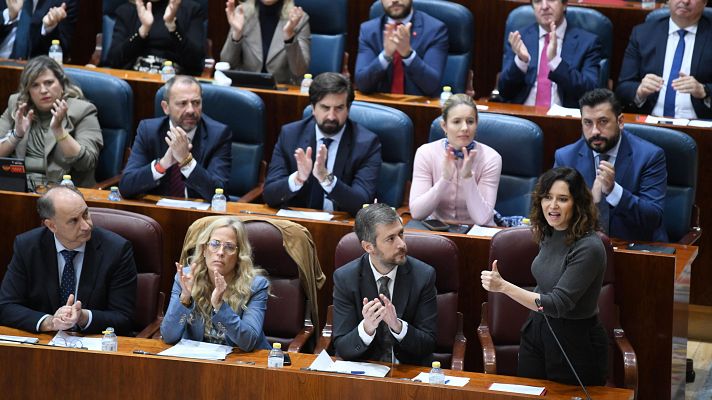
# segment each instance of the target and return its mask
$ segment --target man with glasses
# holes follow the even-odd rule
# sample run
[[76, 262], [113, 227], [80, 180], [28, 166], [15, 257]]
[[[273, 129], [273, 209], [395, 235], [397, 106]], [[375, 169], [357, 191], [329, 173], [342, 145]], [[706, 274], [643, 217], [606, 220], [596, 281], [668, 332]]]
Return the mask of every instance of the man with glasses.
[[72, 187], [58, 186], [51, 189], [39, 199], [37, 209], [44, 225], [15, 237], [13, 257], [4, 276], [0, 292], [0, 324], [32, 332], [43, 332], [65, 330], [77, 330], [88, 334], [99, 333], [108, 327], [113, 327], [118, 334], [130, 333], [137, 286], [137, 274], [131, 243], [110, 231], [93, 226], [90, 214], [81, 192]]
[[138, 127], [135, 141], [132, 147], [130, 156], [119, 184], [121, 194], [128, 198], [147, 193], [185, 198], [199, 198], [210, 200], [214, 194], [216, 188], [224, 188], [228, 180], [231, 166], [231, 144], [232, 134], [229, 127], [202, 114], [202, 91], [199, 82], [191, 76], [178, 75], [167, 82], [161, 105], [166, 116], [142, 121]]
[[654, 241], [667, 242], [668, 238], [663, 222], [663, 213], [667, 180], [666, 161], [664, 151], [657, 146], [625, 131], [624, 128], [621, 103], [609, 89], [596, 89], [585, 94], [580, 100], [583, 134], [578, 141], [557, 150], [555, 154], [555, 167], [564, 166], [575, 168], [582, 174], [591, 190], [599, 209], [599, 219], [601, 226], [609, 236], [630, 241]]

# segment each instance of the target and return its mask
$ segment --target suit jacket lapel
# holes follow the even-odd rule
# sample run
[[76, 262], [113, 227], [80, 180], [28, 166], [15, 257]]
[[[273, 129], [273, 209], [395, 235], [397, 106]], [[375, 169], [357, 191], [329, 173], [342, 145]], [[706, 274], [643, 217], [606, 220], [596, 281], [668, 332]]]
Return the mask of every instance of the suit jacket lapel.
[[[650, 38], [656, 45], [655, 56], [653, 60], [654, 64], [652, 70], [655, 71], [659, 71], [660, 75], [663, 75], [668, 33], [669, 27], [669, 19], [663, 19], [658, 24], [658, 26], [652, 38]], [[653, 96], [657, 99], [658, 93], [656, 93], [651, 97], [651, 101]], [[666, 81], [669, 77], [663, 77]]]
[[[280, 19], [276, 27], [267, 55], [267, 59], [264, 65], [268, 65], [280, 52], [284, 51], [283, 27], [286, 23], [286, 20]], [[292, 38], [295, 40], [297, 38]]]
[[47, 293], [52, 310], [56, 310], [60, 307], [59, 300], [60, 295], [59, 290], [59, 276], [56, 247], [54, 240], [54, 236], [49, 229], [45, 229], [41, 239], [41, 248], [46, 250], [42, 256], [44, 268], [47, 274], [47, 283], [45, 287], [47, 288]]
[[577, 164], [577, 169], [583, 176], [585, 180], [588, 187], [591, 188], [596, 175], [596, 169], [594, 165], [595, 159], [594, 161], [592, 150], [586, 145], [585, 139], [581, 139], [578, 148], [578, 154], [579, 160]]
[[409, 299], [410, 288], [412, 285], [411, 265], [408, 261], [403, 265], [398, 267], [392, 297], [392, 303], [394, 304], [398, 317], [402, 319]]
[[361, 299], [357, 299], [360, 301], [364, 297], [370, 301], [378, 297], [378, 290], [370, 264], [369, 260], [369, 256], [366, 252], [361, 258], [360, 263], [360, 272], [359, 283]]
[[621, 141], [615, 161], [615, 170], [616, 180], [622, 187], [631, 187], [625, 183], [632, 174], [628, 174], [631, 167], [632, 159], [632, 149], [627, 137], [628, 133], [622, 130], [621, 135]]
[[343, 177], [346, 164], [350, 161], [354, 138], [354, 134], [355, 134], [351, 120], [347, 120], [347, 124], [339, 144], [335, 161], [332, 173], [341, 179]]
[[527, 83], [530, 87], [534, 85], [536, 81], [539, 65], [539, 29], [537, 24], [533, 24], [533, 28], [529, 28], [532, 33], [522, 35], [522, 38], [527, 49], [532, 49], [530, 52], [530, 60], [525, 79]]
[[98, 237], [96, 229], [92, 233], [92, 237], [86, 244], [85, 251], [78, 289], [79, 299], [86, 303], [91, 298], [97, 277], [97, 267], [101, 265], [103, 253], [101, 249], [101, 238]]
[[410, 36], [411, 44], [412, 49], [419, 49], [419, 46], [422, 39], [422, 34], [424, 27], [424, 21], [420, 12], [414, 10], [413, 16], [411, 20], [412, 24], [411, 29], [411, 38]]
[[192, 142], [192, 148], [191, 153], [195, 157], [197, 162], [202, 162], [205, 156], [203, 153], [203, 148], [202, 144], [208, 140], [207, 128], [205, 122], [203, 118], [201, 118], [200, 122], [197, 126]]
[[698, 27], [695, 39], [695, 43], [692, 56], [690, 71], [690, 76], [698, 76], [698, 71], [702, 68], [709, 68], [710, 66], [699, 66], [702, 56], [707, 46], [712, 46], [712, 43], [707, 43], [710, 36], [708, 33], [709, 25], [706, 18], [701, 18], [699, 21]]

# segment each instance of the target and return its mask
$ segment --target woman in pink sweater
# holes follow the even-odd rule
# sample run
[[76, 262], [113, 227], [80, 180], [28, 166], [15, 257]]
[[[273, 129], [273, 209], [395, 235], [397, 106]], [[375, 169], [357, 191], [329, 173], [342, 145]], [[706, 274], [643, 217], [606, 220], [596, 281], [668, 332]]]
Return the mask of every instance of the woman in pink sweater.
[[463, 94], [457, 94], [450, 97], [443, 106], [441, 126], [445, 133], [445, 138], [423, 145], [416, 151], [409, 205], [412, 217], [418, 220], [433, 218], [452, 224], [461, 224], [494, 225], [493, 216], [502, 166], [501, 156], [491, 147], [475, 141], [478, 118], [476, 106], [472, 98]]

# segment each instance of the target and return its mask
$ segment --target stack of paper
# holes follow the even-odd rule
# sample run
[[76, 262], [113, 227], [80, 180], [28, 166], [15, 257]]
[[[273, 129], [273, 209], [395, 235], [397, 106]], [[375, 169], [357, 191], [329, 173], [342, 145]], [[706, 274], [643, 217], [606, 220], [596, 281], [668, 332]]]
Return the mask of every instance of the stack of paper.
[[60, 347], [79, 348], [100, 351], [102, 350], [101, 342], [103, 338], [93, 338], [74, 336], [70, 335], [63, 331], [59, 331], [49, 343], [49, 345]]
[[191, 209], [204, 210], [208, 210], [210, 207], [210, 203], [201, 202], [184, 200], [180, 200], [161, 198], [155, 205], [161, 206], [165, 206], [170, 207]]
[[[445, 376], [445, 385], [462, 387], [469, 383], [470, 378], [465, 377]], [[416, 382], [420, 382], [429, 383], [429, 373], [421, 372], [416, 377], [411, 380]]]
[[16, 336], [8, 335], [0, 335], [0, 342], [9, 343], [38, 343], [40, 338], [32, 337]]
[[207, 360], [225, 360], [225, 357], [232, 352], [233, 348], [229, 346], [202, 342], [185, 339], [182, 339], [179, 343], [168, 349], [157, 354], [160, 355], [178, 357]]
[[493, 383], [489, 388], [490, 390], [495, 391], [508, 392], [513, 393], [535, 395], [539, 396], [544, 394], [546, 391], [546, 387], [538, 387], [522, 385], [512, 384], [507, 384]]
[[472, 225], [474, 226], [467, 232], [467, 235], [480, 236], [491, 237], [498, 232], [502, 230], [503, 229], [498, 228], [484, 227], [476, 225]]
[[289, 218], [297, 218], [314, 220], [323, 221], [330, 221], [333, 217], [333, 215], [327, 212], [318, 212], [302, 211], [292, 210], [280, 209], [276, 215]]
[[362, 375], [374, 377], [385, 377], [390, 369], [389, 367], [382, 365], [363, 362], [353, 362], [337, 360], [336, 363], [332, 360], [326, 351], [322, 351], [310, 366], [310, 370], [358, 375]]

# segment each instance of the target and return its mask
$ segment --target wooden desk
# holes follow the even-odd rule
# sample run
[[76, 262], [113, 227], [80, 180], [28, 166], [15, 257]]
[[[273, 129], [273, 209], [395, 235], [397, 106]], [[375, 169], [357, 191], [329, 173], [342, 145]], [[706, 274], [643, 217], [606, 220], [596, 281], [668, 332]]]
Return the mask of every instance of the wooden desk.
[[[675, 256], [620, 250], [615, 251], [617, 293], [623, 327], [637, 353], [639, 368], [640, 398], [662, 398], [660, 394], [684, 392], [684, 357], [673, 357], [673, 349], [686, 349], [687, 333], [687, 305], [689, 297], [689, 270], [697, 254], [697, 246], [676, 246], [677, 252]], [[453, 234], [443, 234], [456, 242], [460, 252], [460, 274], [459, 309], [464, 313], [465, 333], [469, 340], [466, 364], [467, 370], [482, 371], [481, 360], [475, 329], [480, 320], [480, 305], [487, 297], [479, 282], [480, 271], [487, 267], [490, 238]], [[161, 207], [139, 201], [108, 202], [108, 191], [83, 190], [89, 206], [123, 209], [150, 216], [160, 223], [164, 231], [164, 264], [161, 287], [164, 292], [169, 293], [175, 270], [171, 263], [178, 258], [187, 227], [195, 220], [212, 212]], [[297, 220], [310, 231], [316, 244], [318, 257], [327, 279], [319, 295], [320, 318], [324, 321], [326, 305], [331, 304], [334, 251], [340, 238], [353, 229], [350, 221], [344, 222], [338, 216], [335, 222]], [[0, 191], [0, 221], [4, 222], [4, 236], [9, 239], [40, 224], [35, 209], [35, 195]], [[275, 211], [263, 205], [228, 203], [228, 212], [239, 216], [243, 210], [271, 213]], [[12, 256], [12, 240], [0, 240], [0, 275], [2, 275]]]
[[[512, 383], [547, 387], [546, 398], [568, 400], [575, 396], [584, 396], [580, 388], [546, 381], [467, 372], [445, 371], [446, 375], [468, 377], [471, 381], [464, 387], [440, 386], [408, 381], [427, 368], [396, 364], [390, 378], [375, 378], [301, 370], [310, 366], [316, 355], [289, 353], [293, 365], [278, 369], [268, 369], [266, 365], [268, 351], [262, 350], [250, 353], [235, 352], [227, 356], [226, 361], [207, 361], [132, 354], [133, 350], [160, 352], [170, 346], [157, 339], [141, 339], [120, 337], [118, 352], [114, 353], [13, 344], [0, 344], [0, 364], [6, 366], [0, 377], [4, 398], [30, 398], [34, 399], [62, 397], [72, 399], [101, 397], [108, 399], [207, 399], [211, 398], [288, 399], [490, 399], [538, 398], [534, 396], [519, 396], [487, 390], [492, 383]], [[588, 387], [589, 392], [594, 399], [629, 400], [633, 398], [633, 392], [624, 389], [600, 387]], [[0, 333], [36, 337], [37, 335], [0, 326]], [[40, 343], [48, 343], [52, 335], [42, 334]], [[240, 364], [254, 361], [254, 365]]]

